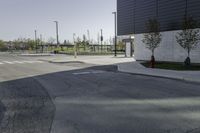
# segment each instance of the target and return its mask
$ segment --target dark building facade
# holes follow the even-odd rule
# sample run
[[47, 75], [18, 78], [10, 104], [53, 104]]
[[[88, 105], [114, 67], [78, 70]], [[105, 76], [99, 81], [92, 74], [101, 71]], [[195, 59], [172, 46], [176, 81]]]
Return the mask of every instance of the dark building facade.
[[200, 22], [200, 0], [117, 0], [117, 8], [118, 16], [117, 14], [118, 24], [118, 36], [123, 35], [136, 34], [145, 33], [145, 24], [149, 19], [153, 18], [157, 18], [160, 23], [161, 29], [161, 31], [169, 31], [178, 30], [181, 28], [181, 24], [184, 17], [187, 13], [187, 16], [191, 16], [196, 20]]

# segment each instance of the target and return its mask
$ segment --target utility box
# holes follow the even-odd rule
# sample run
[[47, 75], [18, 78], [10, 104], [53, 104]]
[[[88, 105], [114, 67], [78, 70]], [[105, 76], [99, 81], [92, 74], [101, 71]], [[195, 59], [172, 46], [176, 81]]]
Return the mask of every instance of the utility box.
[[133, 57], [133, 39], [124, 39], [123, 41], [125, 44], [125, 56], [128, 57]]
[[132, 46], [131, 42], [126, 42], [125, 47], [125, 56], [128, 57], [132, 57], [133, 56], [132, 51]]

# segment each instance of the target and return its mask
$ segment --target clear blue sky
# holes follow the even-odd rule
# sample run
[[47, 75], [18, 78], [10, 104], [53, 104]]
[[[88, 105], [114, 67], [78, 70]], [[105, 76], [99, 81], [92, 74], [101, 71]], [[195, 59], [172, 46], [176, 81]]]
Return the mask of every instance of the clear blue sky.
[[56, 20], [59, 21], [59, 27], [60, 41], [67, 40], [72, 40], [73, 36], [73, 33], [75, 33], [82, 38], [82, 34], [87, 34], [87, 29], [89, 29], [92, 38], [96, 40], [97, 38], [97, 34], [101, 28], [104, 30], [104, 35], [106, 39], [113, 35], [114, 26], [114, 20], [112, 12], [116, 10], [116, 0], [0, 0], [0, 39], [7, 40], [12, 40], [20, 37], [27, 38], [34, 38], [34, 30], [36, 29], [38, 32], [38, 34], [42, 34], [46, 40], [50, 37], [55, 37], [55, 23], [52, 21]]

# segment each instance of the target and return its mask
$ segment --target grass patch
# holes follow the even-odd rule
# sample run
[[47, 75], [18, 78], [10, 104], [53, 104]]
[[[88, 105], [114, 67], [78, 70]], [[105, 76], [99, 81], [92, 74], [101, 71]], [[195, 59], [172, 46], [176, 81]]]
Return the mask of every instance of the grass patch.
[[[191, 66], [188, 66], [188, 67], [183, 64], [185, 63], [170, 62], [156, 62], [155, 67], [155, 68], [162, 69], [172, 70], [185, 71], [199, 71], [200, 69], [200, 64], [191, 64]], [[141, 62], [142, 65], [148, 68], [150, 68], [150, 63], [148, 62]]]

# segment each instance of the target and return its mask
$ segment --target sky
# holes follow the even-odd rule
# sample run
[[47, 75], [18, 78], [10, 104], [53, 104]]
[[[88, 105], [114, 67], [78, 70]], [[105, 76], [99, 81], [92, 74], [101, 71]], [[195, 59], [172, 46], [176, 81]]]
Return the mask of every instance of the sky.
[[73, 41], [73, 33], [82, 38], [83, 34], [87, 34], [88, 29], [90, 33], [91, 39], [97, 40], [97, 35], [101, 28], [103, 30], [104, 40], [110, 39], [110, 36], [114, 36], [114, 17], [112, 13], [114, 11], [116, 11], [116, 0], [0, 0], [0, 39], [8, 41], [13, 40], [19, 38], [29, 38], [34, 39], [34, 30], [37, 30], [38, 37], [41, 33], [43, 38], [46, 42], [50, 37], [56, 38], [56, 26], [54, 22], [55, 20], [59, 22], [59, 41], [62, 42], [65, 40]]

